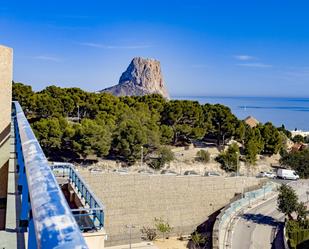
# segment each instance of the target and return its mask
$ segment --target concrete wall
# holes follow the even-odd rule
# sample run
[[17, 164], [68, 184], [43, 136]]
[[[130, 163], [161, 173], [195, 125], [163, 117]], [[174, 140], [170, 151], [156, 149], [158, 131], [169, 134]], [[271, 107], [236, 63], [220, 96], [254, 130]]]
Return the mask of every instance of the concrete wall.
[[[104, 229], [98, 231], [84, 232], [83, 231], [83, 236], [86, 242], [89, 249], [103, 249], [105, 245], [106, 233]], [[80, 208], [84, 208], [83, 202], [81, 201], [77, 192], [75, 191], [76, 189], [71, 186], [71, 184], [66, 183], [61, 186], [62, 190], [68, 203], [71, 208], [71, 209]], [[78, 224], [80, 225], [82, 224], [87, 227], [93, 224], [90, 217], [88, 216], [83, 216], [79, 218]], [[58, 183], [61, 182], [65, 182], [67, 181], [60, 177], [58, 178], [57, 179]]]
[[12, 90], [12, 49], [5, 47], [0, 45], [0, 109], [1, 107], [0, 116], [0, 133], [1, 133], [7, 128], [11, 121], [11, 112]]
[[86, 171], [81, 171], [80, 173], [97, 197], [101, 200], [105, 207], [105, 229], [108, 235], [107, 246], [128, 243], [129, 234], [126, 225], [132, 224], [138, 227], [133, 230], [133, 241], [139, 241], [141, 236], [140, 229], [144, 226], [153, 226], [155, 217], [161, 217], [168, 220], [169, 224], [174, 227], [173, 234], [189, 234], [193, 232], [196, 227], [205, 221], [210, 214], [226, 205], [234, 197], [235, 193], [239, 193], [249, 186], [257, 185], [260, 181], [255, 178], [241, 178], [232, 177], [228, 178], [220, 177], [187, 177], [181, 176], [177, 177], [173, 176], [151, 176], [135, 174], [126, 175], [108, 174], [93, 174]]
[[[12, 91], [12, 49], [5, 47], [0, 45], [0, 169], [4, 165], [8, 163], [9, 157], [9, 144], [4, 142], [7, 142], [11, 131], [10, 125], [11, 121], [11, 113]], [[1, 188], [1, 184], [2, 180], [0, 183], [0, 190]], [[2, 193], [0, 197], [1, 199]], [[0, 192], [1, 194], [1, 189]]]
[[83, 233], [83, 236], [86, 242], [89, 249], [104, 249], [105, 247], [105, 242], [106, 234], [104, 230], [104, 229], [101, 231], [99, 231], [91, 233]]
[[0, 45], [0, 230], [4, 228], [6, 203], [7, 192], [8, 172], [8, 166], [10, 154], [10, 142], [9, 140], [11, 128], [10, 126], [11, 120], [11, 113], [12, 91], [12, 49], [5, 47]]

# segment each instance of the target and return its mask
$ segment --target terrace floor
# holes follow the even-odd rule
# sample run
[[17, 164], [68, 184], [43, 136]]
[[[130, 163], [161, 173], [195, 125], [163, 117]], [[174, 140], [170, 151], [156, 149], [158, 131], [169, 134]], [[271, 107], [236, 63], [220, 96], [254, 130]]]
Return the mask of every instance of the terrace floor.
[[20, 211], [20, 195], [18, 194], [17, 185], [18, 174], [16, 172], [16, 162], [15, 141], [14, 131], [13, 127], [12, 127], [10, 140], [9, 138], [8, 142], [10, 143], [10, 155], [8, 173], [7, 198], [6, 210], [5, 215], [5, 229], [0, 231], [0, 249], [14, 249], [16, 248], [21, 249], [25, 248], [25, 242], [24, 233], [19, 231], [18, 227], [19, 219], [18, 219]]

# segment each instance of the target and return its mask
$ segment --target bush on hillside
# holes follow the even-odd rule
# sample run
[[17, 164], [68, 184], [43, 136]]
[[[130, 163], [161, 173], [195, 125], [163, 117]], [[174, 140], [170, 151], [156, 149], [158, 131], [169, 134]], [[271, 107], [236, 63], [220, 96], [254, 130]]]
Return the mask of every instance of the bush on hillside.
[[239, 153], [239, 148], [237, 144], [235, 143], [234, 143], [230, 145], [227, 150], [221, 153], [216, 159], [221, 165], [222, 169], [228, 172], [236, 172], [237, 168]]
[[295, 135], [292, 139], [293, 142], [296, 143], [304, 143], [305, 142], [305, 138], [301, 135]]
[[203, 150], [199, 150], [196, 154], [196, 156], [195, 160], [199, 162], [208, 163], [210, 160], [210, 155], [208, 151]]
[[161, 169], [166, 164], [174, 160], [174, 154], [170, 149], [166, 147], [163, 147], [159, 149], [157, 153], [158, 153], [158, 157], [157, 158], [153, 158], [150, 163], [149, 166], [154, 169], [157, 170]]
[[288, 166], [295, 170], [301, 178], [308, 178], [309, 176], [309, 149], [305, 149], [301, 151], [293, 151], [289, 153], [285, 151], [281, 152], [281, 156], [280, 163], [281, 165]]
[[307, 220], [303, 222], [301, 222], [294, 220], [288, 220], [286, 224], [286, 233], [288, 238], [289, 244], [291, 249], [298, 249], [309, 248], [304, 245], [308, 245], [309, 239], [309, 221]]

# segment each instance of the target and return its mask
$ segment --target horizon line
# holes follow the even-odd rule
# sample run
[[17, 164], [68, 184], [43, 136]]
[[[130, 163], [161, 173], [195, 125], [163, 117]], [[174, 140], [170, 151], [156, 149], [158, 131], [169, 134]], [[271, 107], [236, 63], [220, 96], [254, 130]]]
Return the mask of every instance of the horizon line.
[[268, 95], [230, 95], [175, 95], [171, 94], [170, 97], [173, 98], [183, 98], [181, 97], [190, 98], [229, 98], [282, 98], [299, 99], [309, 99], [309, 96], [288, 96], [284, 95], [280, 96]]

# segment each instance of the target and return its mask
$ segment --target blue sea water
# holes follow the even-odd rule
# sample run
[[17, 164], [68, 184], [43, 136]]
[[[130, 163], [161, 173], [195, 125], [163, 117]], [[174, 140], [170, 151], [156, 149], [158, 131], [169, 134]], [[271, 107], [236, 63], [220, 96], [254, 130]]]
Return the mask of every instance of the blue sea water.
[[245, 119], [246, 117], [251, 115], [261, 122], [264, 123], [268, 121], [272, 122], [275, 126], [281, 126], [283, 123], [287, 129], [292, 130], [296, 128], [299, 130], [308, 131], [309, 129], [309, 98], [284, 98], [262, 97], [204, 97], [176, 96], [171, 99], [184, 99], [197, 101], [201, 104], [209, 103], [212, 104], [222, 104], [228, 106], [239, 119]]

